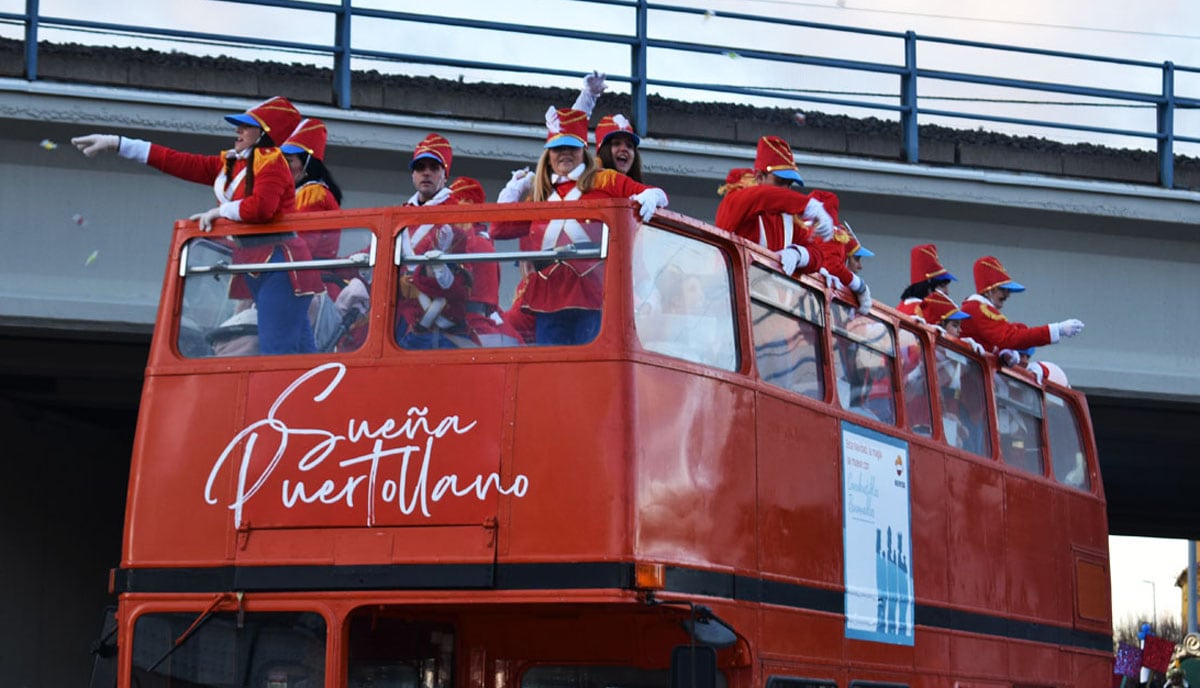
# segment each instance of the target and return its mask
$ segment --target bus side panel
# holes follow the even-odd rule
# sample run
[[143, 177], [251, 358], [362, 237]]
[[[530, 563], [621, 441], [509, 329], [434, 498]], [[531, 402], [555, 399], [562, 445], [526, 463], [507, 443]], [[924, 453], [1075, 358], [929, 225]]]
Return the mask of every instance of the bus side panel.
[[1041, 482], [1015, 474], [1008, 474], [1005, 481], [1007, 544], [1007, 571], [1010, 580], [1008, 610], [1013, 615], [1064, 626], [1071, 626], [1072, 599], [1064, 593], [1068, 579], [1066, 566], [1070, 553], [1064, 530], [1059, 525], [1063, 520], [1053, 489]]
[[522, 365], [517, 372], [512, 471], [529, 477], [527, 496], [512, 501], [506, 537], [506, 555], [515, 561], [526, 560], [585, 561], [629, 555], [628, 530], [626, 432], [627, 396], [623, 381], [628, 364], [608, 362], [565, 362]]
[[992, 466], [965, 459], [949, 457], [947, 463], [947, 494], [944, 504], [948, 514], [948, 601], [952, 606], [969, 608], [989, 613], [1006, 610], [1008, 585], [1005, 563], [1005, 508], [1003, 474]]
[[[915, 605], [944, 605], [948, 595], [948, 578], [951, 558], [948, 548], [948, 528], [946, 508], [947, 492], [946, 458], [943, 452], [918, 443], [910, 443], [910, 479], [913, 568]], [[918, 671], [941, 675], [949, 669], [949, 640], [942, 630], [917, 626], [914, 661]]]
[[[238, 401], [244, 397], [244, 373], [147, 377], [137, 430], [138, 438], [133, 455], [128, 499], [123, 566], [205, 564], [228, 561], [231, 556], [232, 516], [230, 510], [209, 505], [205, 500], [205, 484], [215, 458], [220, 456], [242, 413]], [[225, 403], [212, 403], [215, 398]]]
[[635, 482], [632, 486], [636, 507], [632, 526], [636, 553], [640, 557], [704, 566], [750, 570], [755, 568], [755, 508], [754, 427], [744, 419], [754, 418], [754, 396], [750, 390], [716, 379], [648, 365], [634, 366], [632, 406], [637, 452], [631, 463]]
[[840, 464], [836, 459], [840, 452], [836, 419], [803, 406], [779, 400], [768, 394], [759, 394], [758, 399], [757, 422], [760, 568], [768, 577], [783, 577], [840, 589], [843, 582], [842, 510]]

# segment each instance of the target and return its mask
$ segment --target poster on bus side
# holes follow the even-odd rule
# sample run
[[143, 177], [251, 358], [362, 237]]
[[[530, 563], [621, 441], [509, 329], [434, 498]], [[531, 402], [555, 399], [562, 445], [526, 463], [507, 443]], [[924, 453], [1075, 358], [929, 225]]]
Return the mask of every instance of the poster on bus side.
[[841, 429], [842, 463], [846, 638], [912, 646], [914, 642], [914, 618], [908, 447], [904, 441], [843, 421]]

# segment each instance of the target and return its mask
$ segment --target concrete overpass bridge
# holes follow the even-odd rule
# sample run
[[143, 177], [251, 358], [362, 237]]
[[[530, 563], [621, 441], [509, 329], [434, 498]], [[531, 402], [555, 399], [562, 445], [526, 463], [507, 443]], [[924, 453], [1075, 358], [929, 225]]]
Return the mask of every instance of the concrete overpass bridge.
[[[127, 465], [141, 380], [173, 220], [212, 206], [211, 192], [119, 158], [86, 159], [67, 144], [71, 136], [103, 130], [148, 139], [183, 150], [212, 152], [228, 146], [231, 132], [221, 117], [259, 100], [75, 83], [0, 79], [0, 237], [0, 417], [10, 489], [0, 508], [8, 527], [0, 560], [29, 565], [0, 568], [3, 589], [37, 593], [6, 595], [5, 610], [19, 618], [54, 620], [33, 624], [38, 645], [75, 658], [85, 654], [103, 596], [104, 571], [117, 563]], [[802, 150], [798, 160], [809, 186], [837, 190], [845, 216], [876, 255], [864, 272], [877, 298], [894, 303], [908, 280], [908, 249], [916, 243], [936, 242], [945, 263], [962, 279], [955, 296], [969, 293], [971, 265], [978, 255], [997, 254], [1030, 291], [1012, 300], [1005, 311], [1029, 324], [1079, 317], [1089, 325], [1083, 335], [1046, 351], [1090, 397], [1114, 533], [1200, 538], [1200, 503], [1192, 497], [1200, 472], [1195, 466], [1191, 429], [1200, 421], [1200, 366], [1196, 366], [1196, 342], [1200, 341], [1200, 235], [1200, 192], [1023, 171], [1019, 155], [995, 168], [915, 164]], [[485, 121], [455, 116], [453, 102], [441, 116], [346, 110], [299, 101], [306, 114], [326, 119], [332, 136], [326, 158], [345, 191], [347, 208], [397, 204], [412, 192], [406, 164], [415, 143], [429, 131], [443, 132], [455, 145], [454, 173], [479, 178], [493, 198], [512, 169], [532, 163], [540, 151], [543, 129], [520, 121]], [[651, 136], [642, 143], [650, 178], [669, 192], [672, 208], [700, 218], [714, 217], [717, 187], [728, 169], [753, 160], [753, 135], [724, 142], [679, 136]], [[9, 623], [0, 627], [0, 647], [29, 647], [30, 627]], [[14, 658], [19, 671], [23, 662], [47, 662], [42, 652]], [[986, 154], [1001, 158], [1007, 153], [999, 146]]]

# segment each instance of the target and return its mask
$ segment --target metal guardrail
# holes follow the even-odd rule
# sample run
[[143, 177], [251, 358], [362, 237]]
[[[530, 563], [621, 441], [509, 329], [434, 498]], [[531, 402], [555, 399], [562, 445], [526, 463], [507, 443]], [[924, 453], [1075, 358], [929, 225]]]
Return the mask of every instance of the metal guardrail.
[[[356, 18], [480, 30], [505, 35], [564, 38], [589, 44], [627, 46], [631, 54], [629, 75], [609, 74], [609, 81], [630, 83], [633, 127], [641, 134], [647, 133], [648, 87], [655, 86], [857, 108], [893, 114], [899, 117], [901, 144], [905, 159], [912, 164], [919, 160], [918, 124], [922, 116], [1047, 128], [1154, 140], [1158, 158], [1158, 181], [1163, 187], [1174, 188], [1175, 143], [1200, 143], [1200, 137], [1176, 134], [1177, 111], [1200, 108], [1200, 99], [1176, 94], [1177, 74], [1200, 75], [1200, 68], [1144, 61], [920, 35], [913, 32], [893, 32], [749, 14], [721, 12], [636, 0], [562, 0], [580, 4], [605, 5], [633, 10], [634, 22], [628, 34], [607, 33], [459, 18], [426, 13], [399, 12], [351, 6], [351, 0], [221, 0], [231, 3], [316, 13], [333, 17], [333, 44], [307, 43], [129, 25], [41, 15], [38, 0], [27, 0], [24, 14], [0, 13], [0, 22], [24, 24], [26, 79], [38, 79], [38, 39], [41, 28], [104, 32], [266, 50], [298, 51], [332, 58], [334, 100], [339, 107], [351, 109], [351, 62], [357, 58], [424, 65], [577, 78], [580, 72], [548, 66], [489, 62], [357, 48], [352, 44], [352, 26]], [[727, 55], [749, 60], [843, 70], [896, 77], [900, 88], [881, 102], [861, 99], [862, 94], [805, 92], [791, 89], [657, 79], [650, 75], [646, 60], [651, 50], [707, 55]], [[650, 37], [650, 13], [663, 13], [665, 26], [672, 15], [699, 15], [765, 27], [780, 26], [897, 41], [904, 59], [895, 64], [804, 55], [732, 45], [709, 45]], [[1155, 129], [1129, 129], [923, 106], [918, 87], [932, 83], [971, 84], [1037, 94], [1052, 93], [1106, 101], [1115, 107], [1155, 108]], [[922, 68], [917, 61], [918, 47], [937, 45], [1156, 71], [1161, 75], [1161, 89], [1155, 92], [1085, 87], [1073, 84], [972, 74], [964, 72]]]

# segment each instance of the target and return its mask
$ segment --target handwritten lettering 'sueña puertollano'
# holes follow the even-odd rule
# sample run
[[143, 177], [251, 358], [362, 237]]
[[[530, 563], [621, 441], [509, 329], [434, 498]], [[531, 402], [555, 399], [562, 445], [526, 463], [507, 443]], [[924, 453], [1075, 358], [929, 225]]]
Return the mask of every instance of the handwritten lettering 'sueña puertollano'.
[[[493, 493], [523, 498], [529, 489], [529, 477], [518, 473], [505, 483], [498, 472], [457, 474], [438, 468], [438, 444], [471, 433], [478, 423], [455, 415], [431, 418], [427, 407], [410, 406], [402, 418], [337, 418], [338, 405], [330, 400], [347, 374], [344, 364], [326, 363], [301, 374], [273, 401], [265, 417], [249, 424], [232, 438], [210, 468], [204, 491], [204, 502], [233, 510], [236, 528], [241, 526], [247, 506], [260, 500], [279, 500], [270, 506], [287, 510], [305, 506], [324, 506], [361, 512], [364, 526], [378, 525], [379, 509], [388, 508], [413, 519], [433, 519], [437, 506], [454, 500], [485, 500]], [[330, 419], [326, 427], [294, 427], [287, 422], [290, 414], [312, 417], [309, 399]], [[228, 471], [236, 471], [236, 486], [227, 503], [221, 504], [217, 486], [229, 483]], [[327, 427], [345, 428], [342, 434]]]

